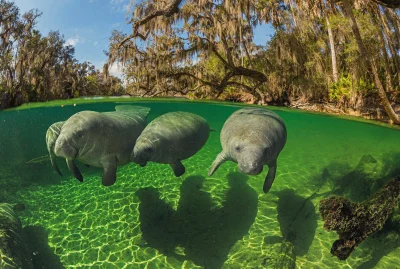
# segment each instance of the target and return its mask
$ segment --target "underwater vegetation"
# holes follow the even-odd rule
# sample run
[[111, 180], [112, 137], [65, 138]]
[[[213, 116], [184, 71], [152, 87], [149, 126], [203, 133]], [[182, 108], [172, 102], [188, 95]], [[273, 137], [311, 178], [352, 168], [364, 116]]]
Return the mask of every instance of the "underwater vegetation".
[[382, 229], [390, 214], [392, 214], [394, 208], [398, 205], [400, 192], [400, 176], [399, 176], [390, 181], [375, 193], [372, 197], [361, 203], [355, 203], [343, 197], [330, 197], [320, 201], [320, 212], [324, 222], [324, 228], [328, 230], [335, 231], [339, 234], [339, 239], [334, 242], [331, 250], [331, 254], [336, 256], [342, 260], [347, 259], [357, 246], [370, 235]]
[[31, 254], [25, 241], [22, 234], [22, 225], [19, 219], [15, 213], [12, 205], [3, 203], [0, 203], [0, 268], [8, 268], [12, 269], [14, 268], [33, 269], [33, 265], [31, 261]]

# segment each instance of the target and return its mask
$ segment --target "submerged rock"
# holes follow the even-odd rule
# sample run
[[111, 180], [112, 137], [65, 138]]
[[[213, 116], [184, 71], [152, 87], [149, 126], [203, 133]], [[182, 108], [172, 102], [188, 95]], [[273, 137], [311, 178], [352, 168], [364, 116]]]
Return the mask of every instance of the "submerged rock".
[[400, 175], [387, 183], [368, 199], [361, 203], [355, 203], [345, 198], [336, 196], [321, 200], [320, 205], [320, 212], [324, 222], [324, 228], [331, 231], [336, 231], [339, 235], [339, 239], [334, 242], [331, 249], [331, 254], [342, 260], [347, 259], [357, 246], [370, 235], [382, 229], [383, 226], [388, 218], [392, 213], [399, 201], [400, 187]]
[[28, 249], [22, 237], [22, 228], [21, 223], [17, 216], [13, 210], [13, 206], [5, 203], [1, 203], [0, 206], [0, 268], [8, 269], [21, 268], [25, 269], [29, 269], [33, 268], [32, 260]]

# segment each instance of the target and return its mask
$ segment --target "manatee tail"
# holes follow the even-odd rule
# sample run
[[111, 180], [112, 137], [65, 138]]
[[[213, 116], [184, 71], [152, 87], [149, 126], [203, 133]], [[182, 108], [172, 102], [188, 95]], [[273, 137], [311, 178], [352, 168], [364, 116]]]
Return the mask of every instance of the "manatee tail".
[[219, 168], [219, 166], [228, 160], [224, 152], [220, 152], [212, 164], [208, 173], [208, 176], [212, 176], [215, 171]]

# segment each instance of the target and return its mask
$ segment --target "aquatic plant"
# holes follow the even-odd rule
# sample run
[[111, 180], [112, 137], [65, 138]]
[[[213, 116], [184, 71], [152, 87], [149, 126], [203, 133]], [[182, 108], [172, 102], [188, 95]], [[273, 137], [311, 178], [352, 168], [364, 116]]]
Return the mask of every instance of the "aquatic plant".
[[335, 196], [324, 199], [320, 201], [320, 212], [324, 222], [324, 228], [330, 231], [336, 231], [339, 235], [339, 239], [334, 242], [331, 249], [331, 254], [338, 257], [341, 261], [347, 259], [357, 246], [370, 235], [382, 229], [386, 221], [399, 201], [400, 187], [400, 176], [398, 176], [387, 183], [368, 199], [361, 203], [355, 203], [343, 197], [339, 197]]
[[0, 268], [24, 268], [28, 269], [33, 268], [30, 255], [27, 246], [26, 246], [22, 237], [22, 226], [20, 221], [14, 211], [12, 205], [4, 203], [0, 203]]

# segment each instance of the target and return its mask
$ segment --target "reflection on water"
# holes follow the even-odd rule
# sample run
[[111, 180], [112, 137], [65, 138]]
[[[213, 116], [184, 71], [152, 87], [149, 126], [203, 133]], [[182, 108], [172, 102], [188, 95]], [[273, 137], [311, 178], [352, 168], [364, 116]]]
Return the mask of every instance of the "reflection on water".
[[[176, 178], [168, 166], [150, 164], [145, 167], [129, 164], [118, 169], [118, 182], [109, 188], [101, 186], [102, 170], [77, 163], [86, 180], [82, 184], [69, 175], [64, 159], [56, 159], [64, 177], [60, 177], [52, 168], [47, 156], [45, 137], [46, 130], [54, 122], [64, 120], [80, 110], [113, 111], [115, 104], [107, 103], [24, 110], [0, 113], [0, 202], [24, 205], [25, 210], [17, 211], [34, 256], [33, 261], [36, 268], [241, 268], [396, 268], [400, 262], [399, 237], [400, 211], [388, 221], [383, 230], [363, 242], [345, 262], [330, 255], [331, 244], [337, 239], [336, 233], [324, 231], [318, 208], [319, 201], [330, 195], [343, 195], [356, 201], [362, 201], [400, 171], [400, 131], [325, 116], [284, 111], [275, 111], [286, 123], [288, 134], [288, 141], [278, 160], [279, 169], [270, 193], [264, 195], [261, 190], [266, 173], [250, 177], [237, 172], [236, 164], [230, 163], [222, 166], [214, 176], [208, 178], [207, 173], [214, 157], [221, 151], [218, 132], [211, 133], [207, 144], [195, 156], [183, 161], [187, 171], [183, 177]], [[214, 129], [221, 130], [224, 121], [240, 107], [193, 103], [145, 103], [136, 104], [151, 107], [148, 122], [168, 111], [187, 111], [204, 117]]]

